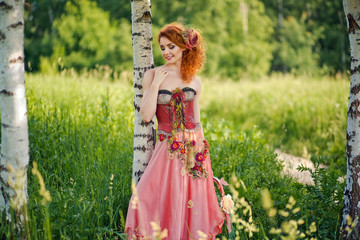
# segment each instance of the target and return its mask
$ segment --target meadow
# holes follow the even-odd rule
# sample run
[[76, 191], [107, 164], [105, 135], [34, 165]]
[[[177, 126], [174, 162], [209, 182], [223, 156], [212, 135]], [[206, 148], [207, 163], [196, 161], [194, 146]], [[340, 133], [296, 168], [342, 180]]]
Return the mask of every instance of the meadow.
[[[234, 234], [229, 236], [224, 228], [220, 238], [232, 238], [236, 235], [241, 239], [279, 239], [283, 237], [293, 239], [307, 238], [334, 239], [338, 237], [344, 183], [337, 181], [338, 177], [343, 176], [346, 168], [345, 147], [346, 112], [349, 82], [344, 79], [336, 79], [325, 77], [314, 79], [280, 75], [253, 81], [235, 81], [204, 78], [201, 100], [201, 114], [204, 133], [210, 144], [211, 161], [215, 177], [223, 177], [233, 184], [224, 191], [232, 194], [238, 204], [235, 216], [246, 221], [251, 228], [241, 224], [234, 218]], [[123, 228], [131, 192], [131, 174], [133, 147], [133, 94], [131, 74], [124, 74], [114, 81], [104, 74], [86, 74], [78, 75], [65, 72], [58, 75], [27, 74], [26, 78], [28, 105], [30, 149], [30, 162], [28, 174], [29, 212], [29, 227], [32, 239], [124, 239]], [[317, 164], [326, 163], [329, 169], [316, 169], [313, 174], [315, 186], [304, 186], [281, 174], [282, 168], [273, 151], [276, 147], [286, 152], [310, 158]], [[44, 179], [46, 188], [51, 194], [51, 202], [42, 202], [38, 178], [32, 174], [33, 162], [38, 163], [38, 169]], [[0, 230], [10, 239], [17, 239], [10, 225], [1, 225]], [[277, 215], [270, 214], [270, 209], [277, 209]], [[251, 207], [251, 216], [243, 210]]]

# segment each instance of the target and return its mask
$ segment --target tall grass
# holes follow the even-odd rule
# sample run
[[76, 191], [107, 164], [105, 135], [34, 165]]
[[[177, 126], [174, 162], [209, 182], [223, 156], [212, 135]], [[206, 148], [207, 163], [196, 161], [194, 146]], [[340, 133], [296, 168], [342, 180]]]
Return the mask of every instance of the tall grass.
[[[131, 193], [131, 175], [133, 144], [133, 93], [131, 81], [125, 78], [114, 82], [94, 78], [88, 75], [66, 75], [60, 76], [26, 75], [30, 142], [30, 159], [38, 163], [38, 170], [43, 177], [52, 199], [48, 205], [43, 206], [37, 178], [31, 174], [32, 167], [29, 167], [29, 224], [32, 239], [120, 239], [125, 237], [123, 233], [124, 221]], [[346, 89], [347, 82], [328, 79], [314, 81], [303, 79], [271, 79], [259, 82], [222, 82], [217, 86], [210, 80], [204, 80], [201, 101], [204, 132], [210, 143], [211, 157], [214, 174], [227, 180], [231, 179], [233, 173], [246, 184], [247, 189], [238, 189], [239, 193], [251, 205], [255, 224], [260, 230], [254, 234], [253, 239], [263, 239], [268, 236], [271, 228], [278, 229], [286, 217], [279, 215], [271, 219], [261, 204], [261, 193], [264, 188], [269, 189], [276, 209], [284, 209], [292, 195], [301, 209], [294, 217], [304, 219], [304, 229], [315, 221], [317, 225], [317, 231], [313, 235], [321, 239], [334, 239], [337, 232], [341, 206], [343, 185], [335, 180], [343, 173], [334, 169], [313, 172], [317, 185], [306, 187], [281, 174], [282, 166], [275, 159], [275, 155], [269, 146], [276, 146], [293, 152], [302, 151], [303, 145], [311, 152], [307, 142], [318, 145], [319, 155], [323, 153], [333, 157], [326, 160], [336, 159], [337, 153], [342, 159], [344, 153], [340, 150], [329, 151], [329, 146], [341, 144], [341, 130], [345, 123], [343, 99], [348, 91], [336, 94], [328, 85], [338, 89]], [[241, 239], [249, 239], [247, 232], [240, 232]], [[323, 139], [331, 135], [326, 145], [320, 144]], [[11, 228], [1, 225], [0, 229], [12, 232]], [[325, 160], [316, 157], [312, 160], [320, 162]], [[338, 100], [338, 108], [331, 105]], [[333, 126], [330, 134], [326, 126]], [[229, 238], [224, 232], [220, 237]], [[332, 214], [328, 214], [330, 205]], [[337, 114], [332, 112], [339, 108]], [[296, 92], [295, 88], [303, 89]], [[286, 131], [281, 127], [285, 124]]]
[[203, 112], [203, 119], [209, 119], [209, 122], [216, 122], [224, 120], [230, 123], [233, 131], [240, 132], [244, 131], [249, 132], [256, 128], [261, 132], [268, 145], [299, 156], [309, 157], [313, 154], [322, 157], [322, 163], [329, 164], [334, 163], [345, 172], [346, 121], [348, 101], [349, 83], [345, 78], [337, 79], [325, 77], [317, 79], [302, 77], [280, 76], [268, 78], [258, 82], [242, 81], [235, 83], [231, 81], [207, 82], [204, 85], [202, 100]]

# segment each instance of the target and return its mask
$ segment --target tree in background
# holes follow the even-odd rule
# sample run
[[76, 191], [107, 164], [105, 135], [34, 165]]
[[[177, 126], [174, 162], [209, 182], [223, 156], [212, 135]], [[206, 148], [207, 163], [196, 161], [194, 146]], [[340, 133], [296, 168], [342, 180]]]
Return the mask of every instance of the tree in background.
[[[256, 77], [272, 71], [303, 73], [313, 72], [317, 73], [334, 74], [338, 72], [344, 72], [349, 61], [348, 54], [348, 42], [344, 39], [345, 27], [345, 20], [340, 1], [333, 1], [321, 0], [316, 1], [278, 0], [229, 0], [225, 1], [207, 0], [192, 1], [188, 0], [154, 0], [152, 10], [154, 14], [153, 23], [154, 34], [163, 25], [174, 21], [178, 21], [190, 26], [201, 29], [207, 44], [207, 63], [203, 73], [209, 76], [218, 75], [235, 79], [245, 76]], [[130, 41], [130, 1], [124, 0], [87, 0], [87, 2], [96, 2], [97, 6], [91, 5], [91, 9], [98, 9], [94, 11], [86, 7], [87, 11], [82, 11], [79, 6], [76, 13], [68, 11], [64, 12], [67, 5], [83, 6], [82, 0], [29, 0], [30, 5], [27, 9], [25, 34], [26, 32], [25, 48], [27, 69], [35, 71], [40, 70], [40, 58], [43, 59], [42, 64], [43, 69], [59, 60], [59, 53], [67, 56], [71, 50], [85, 55], [90, 53], [89, 59], [81, 59], [77, 56], [72, 56], [78, 69], [85, 65], [85, 69], [92, 68], [96, 65], [92, 59], [100, 59], [98, 64], [105, 64], [114, 68], [131, 70], [131, 51], [128, 45]], [[62, 48], [69, 43], [61, 37], [65, 34], [59, 32], [54, 23], [60, 21], [60, 17], [64, 18], [68, 15], [87, 18], [90, 13], [97, 16], [100, 23], [106, 19], [110, 22], [111, 29], [116, 29], [115, 38], [109, 34], [104, 38], [109, 40], [106, 47], [100, 47], [96, 58], [91, 55], [93, 50], [85, 47], [78, 49], [65, 47], [65, 53]], [[101, 26], [91, 20], [91, 28], [83, 21], [75, 22], [76, 29], [99, 32], [103, 30], [96, 30]], [[154, 50], [155, 65], [163, 63], [159, 51]], [[115, 46], [105, 61], [100, 56]], [[58, 66], [68, 68], [70, 64], [61, 57], [62, 61]], [[290, 56], [283, 56], [289, 50], [294, 58], [288, 63]], [[117, 46], [121, 44], [126, 45], [126, 51]], [[301, 41], [296, 41], [293, 36], [301, 36]], [[71, 27], [69, 31], [82, 32]], [[81, 37], [75, 37], [75, 41], [81, 41]], [[305, 52], [302, 60], [300, 52]], [[60, 43], [56, 39], [61, 39]]]
[[73, 3], [69, 1], [65, 7], [65, 11], [60, 18], [56, 19], [53, 24], [54, 32], [51, 36], [52, 46], [52, 55], [49, 62], [47, 58], [42, 58], [40, 65], [43, 69], [47, 68], [49, 64], [58, 63], [57, 67], [61, 70], [63, 68], [74, 68], [78, 70], [93, 68], [97, 65], [107, 65], [116, 70], [130, 70], [132, 65], [131, 59], [132, 53], [129, 47], [131, 45], [130, 24], [124, 20], [110, 22], [109, 13], [105, 12], [97, 6], [96, 2], [85, 0], [77, 0]]
[[294, 17], [288, 16], [283, 22], [282, 28], [279, 29], [279, 33], [282, 38], [282, 42], [276, 42], [275, 52], [274, 53], [276, 57], [273, 62], [274, 66], [276, 66], [280, 69], [284, 69], [291, 72], [299, 74], [308, 74], [315, 73], [319, 68], [319, 52], [314, 51], [315, 45], [318, 39], [322, 32], [322, 28], [318, 28], [312, 32], [308, 32], [306, 25], [306, 16], [304, 13], [298, 22]]
[[345, 14], [347, 17], [348, 32], [349, 36], [351, 51], [351, 78], [348, 110], [347, 133], [347, 146], [346, 150], [347, 156], [347, 165], [346, 184], [344, 192], [344, 205], [342, 213], [341, 227], [342, 231], [342, 239], [359, 239], [360, 235], [360, 223], [359, 219], [360, 207], [360, 131], [359, 121], [360, 115], [360, 64], [360, 47], [359, 43], [360, 39], [360, 29], [358, 21], [358, 17], [360, 13], [359, 8], [359, 4], [357, 0], [343, 0]]
[[235, 80], [245, 76], [246, 77], [256, 78], [268, 73], [270, 69], [272, 57], [272, 51], [273, 45], [270, 38], [273, 31], [273, 23], [269, 17], [265, 14], [265, 9], [263, 3], [260, 1], [249, 1], [243, 0], [243, 2], [235, 1], [228, 2], [227, 9], [235, 9], [238, 11], [231, 11], [228, 15], [225, 29], [218, 29], [220, 38], [226, 34], [228, 35], [223, 44], [224, 50], [220, 56], [218, 71], [229, 77], [235, 78]]
[[20, 226], [24, 226], [27, 220], [26, 203], [27, 205], [27, 169], [29, 161], [28, 133], [27, 112], [25, 91], [24, 68], [24, 0], [10, 0], [0, 2], [0, 99], [1, 121], [1, 140], [0, 163], [0, 213], [5, 212], [8, 220], [13, 220], [9, 214], [10, 206], [15, 210], [16, 216], [16, 221]]
[[51, 34], [54, 33], [54, 29], [53, 24], [54, 20], [59, 18], [63, 14], [65, 6], [67, 0], [26, 0], [27, 3], [25, 7], [25, 57], [25, 66], [27, 71], [38, 71], [40, 64], [40, 57], [50, 57], [52, 53], [52, 42], [50, 38]]
[[154, 149], [155, 142], [154, 121], [144, 122], [140, 113], [140, 105], [143, 95], [142, 84], [144, 73], [149, 69], [154, 68], [152, 49], [152, 33], [151, 28], [152, 24], [151, 11], [150, 12], [151, 6], [150, 0], [131, 0], [132, 18], [132, 34], [133, 48], [134, 70], [134, 87], [135, 91], [134, 104], [135, 109], [134, 124], [134, 146], [133, 169], [133, 178], [137, 182], [139, 181], [146, 167]]
[[[283, 38], [291, 38], [291, 34], [295, 32], [295, 29], [289, 29], [284, 32], [282, 19], [291, 19], [290, 25], [301, 24], [301, 28], [295, 28], [300, 31], [296, 35], [306, 33], [312, 44], [311, 47], [312, 54], [316, 57], [317, 70], [329, 74], [334, 74], [339, 71], [345, 71], [344, 66], [349, 63], [349, 58], [345, 56], [348, 54], [348, 43], [344, 38], [346, 30], [345, 23], [345, 17], [342, 8], [341, 1], [337, 1], [319, 0], [315, 1], [279, 0], [260, 0], [265, 4], [266, 14], [275, 22], [277, 22], [272, 40], [275, 42], [274, 56], [271, 67], [272, 71], [291, 71], [282, 58], [279, 51], [287, 51], [281, 49], [281, 45], [285, 40]], [[293, 69], [297, 72], [303, 72], [301, 64]], [[307, 61], [303, 61], [308, 65], [311, 64]], [[301, 43], [298, 47], [302, 47]]]

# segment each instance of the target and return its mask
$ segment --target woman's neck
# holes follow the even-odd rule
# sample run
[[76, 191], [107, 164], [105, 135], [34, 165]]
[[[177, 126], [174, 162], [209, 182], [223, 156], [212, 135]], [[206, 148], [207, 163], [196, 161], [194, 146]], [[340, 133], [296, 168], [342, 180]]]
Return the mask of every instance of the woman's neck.
[[168, 69], [178, 73], [180, 74], [181, 62], [175, 62], [177, 63], [169, 64], [165, 64], [165, 67], [166, 65]]

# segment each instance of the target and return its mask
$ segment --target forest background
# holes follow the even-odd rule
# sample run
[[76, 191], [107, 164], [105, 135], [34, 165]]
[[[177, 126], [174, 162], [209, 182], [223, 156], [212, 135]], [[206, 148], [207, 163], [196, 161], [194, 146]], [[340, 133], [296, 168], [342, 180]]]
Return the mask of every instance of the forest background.
[[[274, 71], [301, 74], [328, 74], [333, 75], [339, 72], [344, 72], [349, 64], [349, 46], [346, 33], [346, 24], [341, 1], [333, 1], [319, 0], [315, 1], [277, 0], [230, 0], [218, 1], [214, 0], [180, 1], [152, 0], [152, 16], [154, 39], [154, 52], [155, 66], [163, 63], [159, 48], [156, 44], [156, 35], [162, 26], [173, 21], [178, 21], [186, 25], [200, 29], [206, 41], [207, 49], [207, 63], [203, 73], [207, 76], [229, 77], [236, 81], [244, 77], [256, 78]], [[38, 0], [29, 2], [25, 19], [25, 39], [26, 67], [28, 71], [60, 71], [65, 68], [73, 68], [79, 70], [94, 68], [98, 65], [106, 65], [117, 71], [132, 71], [131, 24], [131, 10], [130, 1], [124, 0], [91, 1], [87, 0], [68, 1], [64, 0]]]
[[[239, 208], [236, 213], [253, 227], [255, 239], [278, 239], [282, 236], [297, 239], [302, 234], [320, 239], [338, 239], [344, 184], [341, 180], [346, 171], [346, 114], [348, 102], [350, 60], [345, 18], [341, 1], [225, 0], [176, 1], [152, 0], [153, 39], [155, 67], [163, 63], [156, 37], [160, 28], [167, 23], [175, 21], [200, 29], [206, 42], [207, 62], [201, 74], [204, 88], [201, 99], [201, 117], [205, 135], [210, 143], [212, 164], [215, 175], [223, 177], [234, 184], [240, 197], [244, 197], [253, 211], [251, 217]], [[41, 0], [27, 2], [25, 17], [25, 48], [26, 82], [28, 105], [30, 149], [29, 186], [29, 225], [32, 239], [111, 239], [124, 238], [123, 227], [131, 193], [131, 169], [133, 149], [133, 57], [131, 31], [131, 1], [119, 0], [96, 1], [84, 0]], [[327, 165], [326, 169], [317, 168], [311, 171], [315, 185], [303, 185], [282, 174], [283, 165], [276, 160], [274, 148], [311, 159], [317, 167], [320, 163]], [[45, 199], [39, 189], [38, 182], [31, 172], [36, 169], [32, 163], [36, 161], [52, 200]], [[267, 188], [273, 200], [265, 209], [262, 200]], [[0, 231], [14, 237], [12, 226], [1, 225]], [[249, 233], [237, 226], [241, 239], [249, 239]], [[272, 207], [279, 210], [277, 216], [268, 216]], [[282, 231], [294, 227], [292, 220], [296, 220], [296, 232]], [[246, 188], [240, 187], [233, 174], [245, 184]], [[234, 239], [223, 230], [221, 237]], [[227, 186], [224, 191], [231, 192]]]

